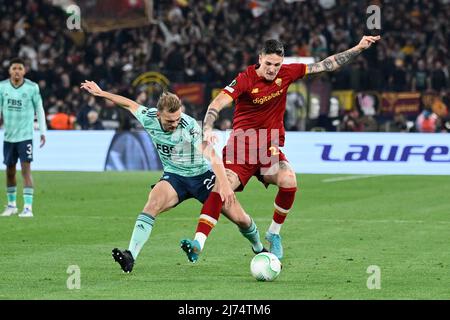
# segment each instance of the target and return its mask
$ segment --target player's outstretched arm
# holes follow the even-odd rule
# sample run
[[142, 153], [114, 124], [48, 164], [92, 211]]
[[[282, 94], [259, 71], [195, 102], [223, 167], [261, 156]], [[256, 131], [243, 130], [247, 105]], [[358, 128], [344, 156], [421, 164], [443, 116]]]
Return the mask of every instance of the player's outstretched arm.
[[222, 92], [209, 104], [203, 123], [203, 139], [208, 142], [213, 143], [217, 142], [217, 138], [213, 135], [212, 131], [214, 123], [217, 119], [221, 110], [232, 103], [233, 99], [232, 97]]
[[377, 42], [380, 38], [380, 36], [364, 36], [361, 40], [359, 44], [352, 48], [343, 52], [333, 55], [319, 62], [307, 65], [307, 75], [311, 74], [315, 74], [323, 72], [329, 72], [334, 71], [346, 64], [350, 62], [364, 50], [369, 48], [373, 43]]
[[94, 96], [98, 96], [110, 100], [116, 104], [134, 113], [136, 113], [140, 105], [134, 101], [122, 96], [110, 93], [111, 92], [103, 91], [94, 81], [90, 81], [84, 80], [86, 81], [81, 84], [80, 88], [84, 89]]

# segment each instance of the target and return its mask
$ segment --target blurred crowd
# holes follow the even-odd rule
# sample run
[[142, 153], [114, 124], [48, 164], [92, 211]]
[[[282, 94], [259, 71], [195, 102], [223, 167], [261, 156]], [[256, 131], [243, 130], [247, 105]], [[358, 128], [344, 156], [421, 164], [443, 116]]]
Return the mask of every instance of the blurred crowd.
[[[343, 51], [357, 44], [363, 35], [372, 32], [366, 29], [366, 7], [375, 1], [325, 0], [304, 1], [270, 0], [262, 1], [267, 8], [256, 14], [254, 5], [259, 1], [219, 1], [207, 0], [185, 1], [154, 1], [154, 23], [139, 28], [125, 29], [99, 33], [73, 32], [66, 28], [67, 15], [58, 7], [53, 6], [50, 0], [1, 0], [0, 5], [0, 77], [6, 79], [9, 59], [16, 56], [25, 58], [29, 69], [27, 77], [39, 84], [49, 125], [52, 129], [110, 129], [127, 130], [137, 127], [137, 122], [125, 112], [105, 101], [91, 97], [78, 88], [84, 79], [94, 80], [103, 88], [139, 101], [144, 104], [154, 104], [157, 97], [147, 94], [145, 90], [133, 87], [131, 83], [140, 74], [147, 71], [160, 71], [172, 82], [203, 82], [209, 90], [224, 87], [242, 70], [257, 61], [258, 50], [265, 39], [276, 38], [285, 44], [287, 56], [312, 56], [318, 61], [332, 54]], [[421, 1], [417, 0], [385, 0], [381, 6], [382, 41], [358, 57], [355, 62], [337, 72], [324, 75], [322, 80], [328, 82], [333, 89], [436, 92], [449, 108], [450, 24], [450, 5], [448, 0]], [[339, 131], [384, 130], [379, 126], [364, 126], [360, 114], [357, 110], [340, 115]], [[202, 118], [207, 106], [193, 106], [186, 103], [186, 112], [198, 119]], [[445, 114], [437, 117], [436, 131], [444, 131], [448, 109]], [[231, 125], [228, 116], [217, 125], [227, 130]], [[408, 130], [420, 130], [414, 119], [414, 126], [404, 124]], [[423, 111], [430, 111], [430, 106], [422, 106]], [[422, 117], [429, 117], [428, 113], [421, 113]]]

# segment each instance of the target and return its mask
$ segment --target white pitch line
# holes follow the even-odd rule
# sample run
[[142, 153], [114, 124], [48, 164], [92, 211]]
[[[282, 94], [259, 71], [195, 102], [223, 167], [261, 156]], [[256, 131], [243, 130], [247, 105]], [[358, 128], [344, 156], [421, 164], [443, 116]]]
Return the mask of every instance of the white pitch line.
[[387, 219], [310, 219], [306, 218], [304, 219], [300, 219], [301, 222], [315, 222], [338, 223], [386, 223], [390, 224], [394, 223], [401, 224], [409, 224], [407, 223], [416, 224], [432, 223], [441, 224], [450, 224], [450, 221], [434, 220], [417, 220]]
[[332, 182], [336, 182], [352, 180], [362, 179], [376, 177], [383, 176], [381, 175], [357, 175], [353, 176], [348, 176], [335, 178], [331, 178], [322, 180], [322, 182], [327, 183]]
[[[386, 223], [393, 224], [391, 223], [405, 224], [409, 223], [416, 224], [430, 223], [443, 224], [450, 224], [450, 221], [434, 220], [413, 220], [391, 219], [325, 219], [317, 218], [313, 219], [309, 218], [299, 218], [299, 222], [316, 223], [314, 222], [335, 223]], [[127, 217], [107, 216], [109, 215], [102, 216], [94, 215], [96, 216], [62, 215], [55, 216], [46, 216], [45, 219], [64, 219], [71, 218], [79, 220], [80, 219], [99, 219], [106, 220], [135, 221], [137, 217]], [[175, 215], [171, 217], [167, 217], [167, 221], [186, 221], [196, 223], [195, 217], [176, 217]], [[272, 221], [272, 218], [256, 218], [260, 222], [267, 222]], [[232, 224], [229, 220], [224, 220], [222, 220], [226, 222]]]

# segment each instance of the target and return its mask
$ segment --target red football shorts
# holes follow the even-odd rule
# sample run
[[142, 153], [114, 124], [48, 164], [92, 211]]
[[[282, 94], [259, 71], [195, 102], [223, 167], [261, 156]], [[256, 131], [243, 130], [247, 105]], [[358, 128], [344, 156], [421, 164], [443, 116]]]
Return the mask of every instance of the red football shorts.
[[253, 176], [257, 177], [265, 186], [267, 188], [269, 184], [264, 181], [263, 176], [277, 173], [270, 170], [268, 170], [281, 161], [288, 161], [284, 153], [280, 150], [278, 146], [271, 145], [271, 146], [263, 148], [250, 148], [246, 146], [241, 149], [237, 147], [237, 145], [228, 143], [223, 149], [223, 159], [224, 167], [234, 172], [238, 175], [241, 184], [235, 191], [242, 191], [249, 180]]

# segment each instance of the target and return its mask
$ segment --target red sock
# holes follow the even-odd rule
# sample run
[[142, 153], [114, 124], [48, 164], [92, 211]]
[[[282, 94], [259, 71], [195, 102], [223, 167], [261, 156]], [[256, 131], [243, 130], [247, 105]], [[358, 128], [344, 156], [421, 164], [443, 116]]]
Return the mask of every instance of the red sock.
[[215, 192], [211, 192], [209, 196], [205, 202], [202, 208], [196, 232], [200, 232], [208, 236], [210, 232], [214, 227], [218, 221], [223, 204], [221, 198], [220, 194]]
[[295, 195], [297, 188], [284, 188], [280, 187], [274, 203], [275, 210], [274, 212], [273, 219], [276, 223], [280, 224], [284, 223], [284, 221], [295, 200]]

